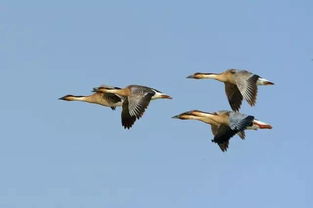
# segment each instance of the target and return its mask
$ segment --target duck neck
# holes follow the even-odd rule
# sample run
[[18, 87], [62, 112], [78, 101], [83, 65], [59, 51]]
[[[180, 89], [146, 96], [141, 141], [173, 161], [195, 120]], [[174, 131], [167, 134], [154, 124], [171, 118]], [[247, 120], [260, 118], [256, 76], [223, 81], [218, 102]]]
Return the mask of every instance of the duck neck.
[[193, 120], [197, 120], [207, 124], [213, 125], [217, 124], [212, 120], [202, 116], [190, 116], [189, 119]]
[[223, 74], [213, 73], [206, 73], [202, 75], [202, 78], [205, 79], [213, 79], [224, 82], [225, 80], [225, 76], [224, 78]]
[[203, 122], [207, 123], [211, 125], [215, 125], [218, 126], [223, 123], [220, 118], [216, 117], [218, 116], [211, 115], [209, 116], [203, 117]]
[[201, 121], [208, 124], [214, 124], [213, 120], [207, 115], [210, 115], [206, 113], [201, 111], [195, 111], [194, 110], [193, 115], [196, 119], [197, 120]]
[[201, 122], [201, 118], [197, 116], [195, 116], [189, 115], [188, 118], [188, 120], [200, 120]]
[[89, 96], [71, 96], [69, 99], [69, 101], [79, 101], [93, 103], [94, 101], [93, 97]]
[[225, 123], [224, 119], [221, 117], [217, 115], [212, 114], [199, 111], [197, 112], [195, 112], [193, 113], [197, 115], [202, 119], [200, 120], [211, 125], [217, 125]]

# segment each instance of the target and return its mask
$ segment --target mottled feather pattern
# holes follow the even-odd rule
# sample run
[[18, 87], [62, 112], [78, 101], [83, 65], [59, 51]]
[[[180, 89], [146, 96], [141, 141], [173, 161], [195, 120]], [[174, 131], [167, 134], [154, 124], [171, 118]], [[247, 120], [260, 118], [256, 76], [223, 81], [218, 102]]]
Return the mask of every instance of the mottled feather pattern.
[[247, 117], [239, 121], [236, 126], [236, 130], [241, 131], [245, 130], [248, 126], [251, 126], [254, 119], [254, 116], [247, 116]]
[[237, 112], [230, 112], [229, 115], [229, 124], [231, 129], [236, 130], [242, 131], [243, 130], [253, 121], [254, 117], [252, 116], [248, 116], [248, 115]]
[[129, 113], [130, 115], [135, 116], [138, 118], [140, 118], [143, 114], [145, 110], [149, 104], [153, 95], [152, 93], [146, 93], [145, 95], [141, 96], [130, 96], [128, 97], [129, 103], [128, 107]]
[[253, 74], [249, 72], [245, 73], [237, 72], [239, 73], [241, 73], [236, 76], [236, 82], [237, 86], [243, 97], [251, 106], [254, 106], [256, 102], [257, 90], [257, 81], [259, 77], [258, 75]]

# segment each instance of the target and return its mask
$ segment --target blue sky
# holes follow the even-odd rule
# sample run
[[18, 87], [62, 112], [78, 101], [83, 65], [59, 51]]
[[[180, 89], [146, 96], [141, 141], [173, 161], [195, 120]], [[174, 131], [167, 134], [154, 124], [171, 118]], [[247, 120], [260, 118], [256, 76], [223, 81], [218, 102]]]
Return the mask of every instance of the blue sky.
[[[47, 208], [107, 207], [112, 208], [134, 207], [139, 208], [180, 207], [231, 207], [313, 207], [312, 136], [309, 131], [311, 127], [313, 47], [313, 5], [312, 1], [102, 1], [53, 1], [47, 2], [30, 0], [26, 1], [3, 1], [0, 5], [0, 83], [2, 98], [0, 104], [1, 143], [0, 148], [0, 207]], [[241, 111], [273, 125], [273, 130], [247, 131], [247, 139], [243, 142], [237, 136], [231, 139], [230, 147], [227, 153], [221, 152], [217, 145], [210, 142], [212, 138], [210, 127], [200, 122], [170, 119], [174, 115], [192, 109], [215, 111], [229, 108], [222, 83], [211, 80], [191, 80], [184, 77], [195, 72], [220, 72], [230, 68], [247, 69], [274, 82], [274, 86], [260, 87], [256, 106], [252, 108], [244, 103]], [[56, 99], [66, 94], [86, 95], [94, 86], [105, 84], [123, 87], [129, 84], [139, 84], [153, 87], [172, 96], [174, 100], [159, 100], [151, 102], [143, 118], [136, 122], [132, 130], [123, 130], [120, 120], [120, 110], [115, 111], [100, 106], [75, 102], [64, 102]]]

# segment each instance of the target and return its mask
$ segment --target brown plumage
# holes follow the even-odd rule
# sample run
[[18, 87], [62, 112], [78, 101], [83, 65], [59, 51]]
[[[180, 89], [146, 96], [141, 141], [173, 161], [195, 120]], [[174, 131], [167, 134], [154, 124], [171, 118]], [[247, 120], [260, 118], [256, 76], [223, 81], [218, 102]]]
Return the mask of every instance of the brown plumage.
[[[94, 88], [93, 91], [94, 93], [90, 95], [86, 96], [83, 96], [67, 95], [60, 98], [59, 97], [60, 100], [71, 101], [78, 101], [85, 102], [102, 105], [103, 106], [110, 107], [113, 111], [118, 106], [122, 106], [123, 100], [124, 99], [120, 96], [113, 93], [108, 93], [102, 92], [98, 90], [100, 88]], [[112, 89], [119, 89], [121, 88], [105, 86], [106, 87]], [[105, 87], [104, 86], [100, 86], [103, 87]]]
[[230, 138], [237, 134], [243, 139], [245, 138], [244, 130], [249, 129], [266, 129], [264, 128], [272, 129], [271, 125], [265, 123], [254, 119], [254, 116], [242, 114], [238, 112], [230, 111], [220, 111], [212, 113], [205, 112], [197, 110], [193, 110], [174, 116], [174, 118], [185, 120], [198, 120], [211, 125], [211, 129], [214, 136], [212, 142], [217, 143], [222, 151], [227, 151], [229, 144]]
[[272, 85], [275, 84], [265, 79], [260, 77], [260, 76], [244, 70], [229, 69], [224, 72], [218, 74], [216, 73], [196, 73], [187, 77], [187, 78], [200, 79], [215, 79], [225, 83], [225, 90], [229, 103], [231, 107], [234, 111], [239, 111], [243, 98], [252, 106], [254, 106], [256, 102], [257, 94], [258, 90], [257, 85]]

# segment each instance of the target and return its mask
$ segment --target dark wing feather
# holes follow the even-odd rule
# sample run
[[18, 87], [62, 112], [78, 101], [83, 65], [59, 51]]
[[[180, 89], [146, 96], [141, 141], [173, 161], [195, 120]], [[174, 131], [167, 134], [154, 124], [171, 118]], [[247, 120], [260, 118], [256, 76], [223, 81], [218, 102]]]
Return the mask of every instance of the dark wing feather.
[[127, 99], [123, 102], [122, 119], [122, 124], [125, 128], [129, 128], [133, 125], [136, 120], [137, 119], [141, 118], [149, 104], [153, 95], [155, 94], [151, 93], [147, 93], [143, 96], [133, 95], [127, 97]]
[[128, 100], [126, 97], [125, 99], [122, 106], [122, 110], [121, 117], [122, 125], [124, 128], [128, 128], [128, 129], [133, 125], [136, 120], [136, 116], [132, 116], [129, 114], [128, 107]]
[[99, 90], [99, 88], [113, 89], [122, 89], [118, 87], [114, 87], [105, 85], [102, 85], [98, 87], [94, 87], [92, 91], [93, 92], [98, 92]]
[[242, 114], [238, 112], [231, 112], [229, 116], [230, 122], [230, 126], [222, 125], [220, 125], [215, 136], [214, 137], [213, 142], [217, 143], [220, 147], [222, 151], [226, 151], [228, 147], [228, 145], [230, 138], [237, 134], [243, 139], [245, 136], [244, 131], [247, 127], [251, 125], [254, 119], [254, 117], [249, 115]]
[[251, 126], [254, 119], [254, 116], [242, 114], [237, 112], [234, 112], [230, 114], [230, 128], [233, 130], [237, 131], [241, 131], [245, 130], [248, 126]]
[[133, 116], [135, 115], [138, 120], [144, 114], [145, 110], [148, 106], [150, 102], [152, 97], [155, 94], [148, 92], [150, 93], [145, 93], [144, 96], [129, 96], [128, 98], [129, 104], [128, 108], [129, 112], [129, 114]]
[[218, 144], [220, 148], [223, 152], [227, 151], [229, 145], [229, 141], [229, 140], [222, 143], [218, 143]]
[[225, 83], [225, 90], [229, 103], [231, 107], [234, 111], [238, 111], [240, 108], [242, 101], [243, 97], [238, 88], [236, 85], [229, 83]]
[[233, 130], [229, 127], [225, 125], [220, 125], [218, 129], [218, 131], [216, 135], [215, 135], [213, 140], [212, 141], [218, 144], [223, 152], [227, 150], [229, 143], [230, 138], [234, 136], [238, 131], [234, 130]]

